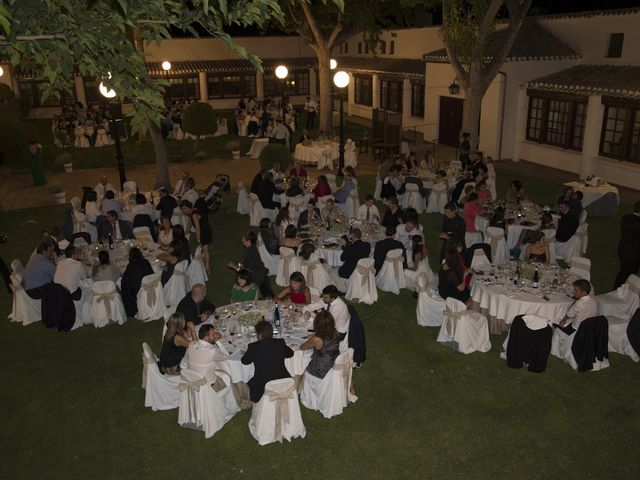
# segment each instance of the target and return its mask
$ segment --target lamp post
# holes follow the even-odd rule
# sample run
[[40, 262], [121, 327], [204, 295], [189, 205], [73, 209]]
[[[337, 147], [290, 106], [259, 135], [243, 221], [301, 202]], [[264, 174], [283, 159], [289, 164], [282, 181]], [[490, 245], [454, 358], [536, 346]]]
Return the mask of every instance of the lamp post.
[[343, 176], [343, 172], [345, 156], [344, 119], [344, 96], [345, 88], [350, 84], [350, 77], [348, 73], [344, 71], [339, 71], [334, 74], [333, 79], [334, 85], [339, 89], [340, 107], [339, 113], [340, 115], [340, 133], [339, 156], [339, 168], [336, 176]]
[[4, 73], [4, 70], [2, 66], [0, 66], [0, 77], [2, 77]]
[[[117, 129], [116, 118], [116, 101], [113, 100], [117, 95], [115, 91], [105, 86], [102, 81], [99, 85], [99, 92], [108, 100], [109, 107], [111, 131], [114, 138], [116, 153], [116, 157], [120, 182], [120, 187], [123, 191], [123, 186], [126, 181], [126, 176], [124, 158], [121, 146], [119, 133]], [[111, 78], [111, 74], [109, 74], [109, 78]]]
[[283, 116], [284, 114], [285, 107], [284, 105], [286, 90], [286, 79], [288, 75], [288, 68], [283, 65], [278, 65], [275, 70], [275, 74], [278, 79], [282, 81], [282, 98]]
[[161, 66], [165, 73], [166, 79], [169, 85], [167, 87], [167, 108], [171, 108], [171, 85], [169, 76], [169, 72], [171, 69], [171, 63], [166, 60], [162, 62]]
[[335, 70], [337, 67], [337, 61], [335, 59], [331, 58], [330, 61], [330, 70]]

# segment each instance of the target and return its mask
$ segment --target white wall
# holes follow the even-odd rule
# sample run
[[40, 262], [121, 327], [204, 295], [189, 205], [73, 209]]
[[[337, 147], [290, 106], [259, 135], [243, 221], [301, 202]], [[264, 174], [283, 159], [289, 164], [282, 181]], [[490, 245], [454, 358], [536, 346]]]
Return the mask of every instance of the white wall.
[[578, 174], [580, 170], [580, 165], [582, 158], [581, 152], [561, 148], [525, 140], [520, 143], [520, 159], [550, 167]]
[[604, 178], [611, 183], [624, 186], [636, 190], [640, 190], [640, 164], [635, 164], [630, 162], [622, 161], [604, 157], [597, 157], [592, 160], [592, 173], [597, 176]]
[[[439, 34], [439, 27], [426, 27], [426, 28], [386, 30], [381, 33], [381, 40], [386, 42], [386, 54], [381, 54], [379, 47], [375, 56], [383, 58], [400, 58], [421, 59], [425, 53], [445, 47]], [[368, 57], [374, 57], [371, 49], [368, 54], [364, 54], [364, 42], [362, 34], [356, 34], [347, 39], [348, 47], [348, 53], [345, 54], [343, 49], [343, 55], [349, 56]], [[389, 53], [391, 41], [395, 41], [395, 47], [393, 56]], [[358, 55], [358, 42], [363, 42], [363, 53]], [[333, 51], [333, 55], [339, 55], [339, 46], [335, 45]]]

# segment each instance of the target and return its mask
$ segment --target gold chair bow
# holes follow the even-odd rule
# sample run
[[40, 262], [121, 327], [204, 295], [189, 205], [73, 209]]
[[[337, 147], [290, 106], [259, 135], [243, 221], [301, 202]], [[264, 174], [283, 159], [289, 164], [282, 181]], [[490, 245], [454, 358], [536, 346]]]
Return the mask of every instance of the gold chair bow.
[[456, 312], [452, 311], [447, 305], [444, 312], [446, 319], [447, 326], [446, 330], [452, 339], [455, 341], [455, 331], [457, 326], [457, 322], [462, 318], [466, 311]]
[[201, 386], [207, 385], [207, 379], [204, 377], [200, 377], [199, 379], [191, 381], [181, 374], [180, 377], [182, 381], [179, 383], [178, 387], [180, 392], [183, 392], [189, 389], [190, 390], [197, 392], [199, 391]]
[[290, 252], [282, 253], [280, 254], [283, 262], [283, 276], [286, 282], [289, 278], [291, 273], [291, 263], [295, 255], [293, 251], [288, 251]]
[[356, 270], [361, 276], [361, 286], [370, 291], [371, 285], [371, 274], [375, 268], [373, 266], [369, 266], [357, 265]]
[[403, 259], [401, 254], [400, 256], [394, 257], [387, 257], [384, 262], [390, 263], [392, 264], [394, 271], [395, 278], [398, 279], [401, 277], [402, 273], [402, 267]]
[[278, 442], [282, 443], [282, 421], [288, 424], [290, 420], [288, 400], [295, 398], [296, 391], [295, 384], [293, 384], [285, 390], [279, 391], [265, 389], [264, 394], [267, 395], [270, 401], [276, 402], [275, 435]]
[[625, 284], [628, 286], [628, 290], [638, 295], [640, 295], [640, 287], [627, 283]]
[[157, 277], [152, 281], [143, 285], [142, 284], [142, 289], [146, 292], [147, 298], [147, 304], [149, 308], [153, 308], [155, 304], [157, 299], [156, 288], [160, 282], [160, 277]]
[[418, 280], [416, 289], [418, 293], [429, 293], [430, 288], [428, 280], [426, 280], [424, 285], [421, 285], [421, 284], [420, 280]]
[[97, 303], [104, 303], [105, 310], [109, 319], [113, 319], [112, 318], [111, 302], [115, 299], [117, 292], [114, 288], [114, 290], [105, 293], [94, 295], [94, 299], [96, 299]]
[[493, 261], [496, 262], [496, 255], [498, 247], [499, 241], [504, 239], [504, 233], [491, 233], [487, 231], [485, 233], [485, 240], [490, 246]]
[[174, 269], [173, 275], [176, 275], [182, 277], [184, 282], [185, 288], [187, 292], [191, 290], [190, 287], [190, 283], [187, 271], [186, 270], [182, 271], [183, 270]]

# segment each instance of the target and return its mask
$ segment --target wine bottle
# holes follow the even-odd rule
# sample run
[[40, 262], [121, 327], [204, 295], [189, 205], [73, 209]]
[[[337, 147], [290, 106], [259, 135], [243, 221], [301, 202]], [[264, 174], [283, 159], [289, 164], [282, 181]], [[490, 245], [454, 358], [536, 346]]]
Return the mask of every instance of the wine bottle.
[[554, 278], [551, 285], [553, 289], [557, 289], [558, 285], [558, 277], [557, 272], [554, 276]]
[[539, 273], [538, 268], [536, 268], [533, 275], [532, 284], [533, 288], [538, 288], [539, 284]]
[[108, 246], [111, 251], [112, 249], [113, 251], [114, 247], [113, 237], [111, 233], [108, 233]]

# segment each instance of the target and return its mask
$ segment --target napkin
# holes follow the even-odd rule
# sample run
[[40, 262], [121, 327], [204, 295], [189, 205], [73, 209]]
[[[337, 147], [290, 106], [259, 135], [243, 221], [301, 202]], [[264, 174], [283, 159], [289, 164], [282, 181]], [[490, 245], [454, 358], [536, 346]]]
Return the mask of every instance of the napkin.
[[622, 284], [616, 291], [616, 293], [619, 298], [624, 298], [627, 296], [628, 292], [628, 285], [626, 284]]
[[550, 321], [542, 317], [536, 315], [530, 314], [523, 315], [523, 319], [528, 328], [532, 330], [540, 330], [546, 327], [550, 322]]

